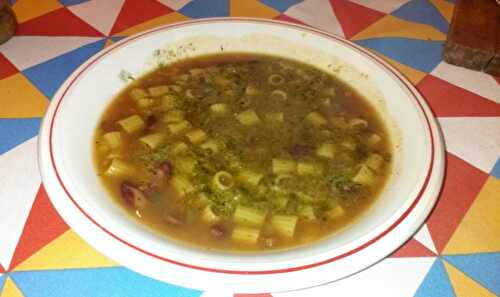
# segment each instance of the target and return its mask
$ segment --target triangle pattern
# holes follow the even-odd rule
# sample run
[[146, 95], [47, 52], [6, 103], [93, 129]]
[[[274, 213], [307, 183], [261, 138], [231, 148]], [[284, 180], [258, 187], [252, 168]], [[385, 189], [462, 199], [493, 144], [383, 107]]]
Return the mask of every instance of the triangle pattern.
[[422, 80], [427, 74], [418, 70], [389, 58], [385, 56], [380, 56], [380, 57], [394, 67], [399, 71], [408, 79], [414, 84], [416, 84]]
[[2, 141], [0, 141], [0, 154], [3, 154], [8, 151], [12, 149], [18, 145], [31, 138], [38, 134], [39, 129], [40, 125], [40, 118], [18, 119], [14, 118], [12, 119], [0, 119], [0, 135], [2, 135]]
[[424, 224], [414, 236], [413, 238], [424, 246], [435, 254], [438, 254], [435, 246], [426, 224]]
[[423, 95], [435, 114], [439, 117], [477, 116], [500, 116], [500, 105], [492, 101], [461, 88], [455, 85], [451, 84], [444, 80], [428, 74], [424, 79], [420, 81], [417, 87], [421, 94]]
[[378, 11], [385, 13], [390, 13], [394, 11], [403, 5], [412, 0], [386, 0], [382, 1], [364, 0], [350, 0], [350, 1]]
[[273, 19], [278, 20], [286, 22], [293, 23], [301, 25], [306, 25], [306, 24], [296, 19], [291, 17], [284, 14], [282, 14], [278, 16]]
[[197, 18], [220, 17], [229, 16], [229, 0], [211, 0], [209, 7], [204, 0], [193, 0], [180, 9], [179, 12], [183, 14], [192, 18]]
[[[490, 176], [472, 205], [469, 209], [451, 238], [443, 252], [446, 254], [454, 254], [475, 253], [500, 251], [500, 216], [497, 214], [500, 214], [500, 179]], [[500, 270], [500, 261], [498, 264]]]
[[114, 35], [118, 32], [124, 31], [126, 29], [139, 24], [156, 17], [167, 14], [173, 11], [173, 10], [156, 1], [152, 0], [132, 1], [134, 0], [125, 0], [118, 15], [114, 24], [110, 32], [111, 35]]
[[60, 2], [66, 6], [76, 5], [82, 3], [86, 2], [90, 2], [90, 0], [59, 0]]
[[7, 153], [0, 155], [0, 190], [0, 208], [3, 213], [0, 217], [1, 242], [0, 247], [0, 263], [5, 266], [0, 266], [0, 273], [4, 272], [4, 268], [9, 267], [15, 249], [36, 195], [40, 186], [40, 176], [37, 165], [37, 138], [35, 137], [17, 146]]
[[440, 0], [429, 0], [432, 4], [440, 13], [445, 19], [448, 23], [451, 23], [452, 16], [453, 14], [454, 6], [453, 4], [446, 1]]
[[428, 249], [415, 239], [412, 238], [409, 240], [389, 257], [393, 257], [396, 258], [411, 257], [435, 257], [436, 255]]
[[93, 1], [83, 2], [83, 3], [69, 7], [69, 10], [77, 16], [82, 19], [100, 32], [105, 35], [109, 35], [112, 27], [122, 7], [124, 0], [95, 0]]
[[[39, 250], [30, 257], [16, 267], [14, 271], [63, 269], [80, 268], [105, 267], [117, 266], [117, 264], [101, 254], [85, 242], [72, 230], [67, 231]], [[71, 250], [67, 248], [71, 246]]]
[[428, 297], [432, 296], [447, 297], [456, 297], [453, 290], [441, 259], [437, 258], [417, 290], [414, 296], [417, 297]]
[[497, 82], [494, 77], [482, 72], [472, 70], [442, 62], [432, 71], [431, 74], [454, 85], [473, 93], [493, 101], [500, 104], [500, 81]]
[[6, 275], [0, 275], [0, 292], [2, 292], [2, 291], [6, 277]]
[[266, 293], [262, 293], [258, 294], [234, 294], [234, 297], [274, 297], [270, 294]]
[[440, 196], [437, 203], [427, 221], [427, 225], [438, 252], [442, 251], [476, 197], [487, 178], [487, 174], [477, 169], [451, 153], [447, 153], [446, 160], [446, 172], [444, 181]]
[[470, 277], [489, 290], [498, 295], [500, 294], [500, 282], [498, 281], [500, 257], [500, 253], [485, 253], [483, 254], [460, 255], [452, 256], [443, 256], [447, 261]]
[[21, 73], [9, 77], [0, 81], [0, 106], [3, 106], [0, 110], [0, 118], [16, 118], [37, 117], [41, 117], [45, 112], [48, 102], [47, 98], [34, 87], [31, 82], [24, 77]]
[[495, 297], [495, 294], [485, 288], [470, 278], [452, 265], [444, 261], [444, 265], [455, 291], [457, 297], [481, 296], [482, 297]]
[[13, 281], [8, 277], [6, 277], [5, 283], [3, 289], [0, 294], [0, 297], [25, 297]]
[[177, 12], [173, 12], [168, 14], [154, 18], [145, 22], [129, 28], [121, 32], [116, 33], [119, 36], [129, 36], [141, 32], [160, 26], [177, 22], [188, 20], [189, 18]]
[[382, 54], [403, 64], [407, 65], [423, 72], [431, 72], [441, 61], [441, 55], [443, 42], [439, 41], [427, 41], [415, 39], [401, 38], [375, 38], [371, 39], [357, 40], [356, 43], [374, 50]]
[[280, 12], [276, 10], [269, 6], [265, 5], [260, 2], [256, 0], [249, 0], [245, 1], [235, 0], [230, 0], [230, 16], [235, 17], [252, 17], [269, 18], [273, 18], [280, 14]]
[[51, 296], [63, 297], [88, 296], [90, 291], [92, 297], [126, 296], [142, 297], [157, 296], [197, 297], [201, 295], [200, 291], [180, 287], [157, 281], [133, 272], [123, 267], [114, 267], [112, 268], [82, 269], [50, 270], [18, 272], [12, 272], [11, 276], [23, 292], [30, 297], [46, 297], [48, 291]]
[[111, 38], [107, 38], [104, 46], [106, 48], [113, 44], [114, 42]]
[[364, 30], [356, 34], [353, 38], [357, 40], [373, 38], [382, 38], [395, 37], [425, 40], [446, 40], [446, 35], [434, 28], [428, 25], [411, 22], [395, 17], [391, 15], [387, 15], [371, 25]]
[[281, 12], [284, 12], [292, 6], [299, 3], [303, 1], [304, 0], [258, 0], [262, 3], [277, 10]]
[[48, 13], [62, 7], [62, 5], [56, 0], [46, 0], [42, 1], [38, 0], [17, 0], [12, 7], [14, 12], [15, 12], [18, 23], [23, 23], [29, 20], [34, 18]]
[[48, 198], [47, 194], [42, 186], [41, 186], [32, 207], [20, 238], [10, 265], [11, 270], [38, 250], [69, 229], [69, 228], [53, 207]]
[[178, 10], [185, 6], [185, 5], [191, 1], [192, 0], [157, 0], [161, 3], [173, 9], [174, 10]]
[[1, 80], [18, 72], [18, 71], [14, 65], [5, 57], [2, 49], [2, 53], [0, 53], [0, 80]]
[[308, 25], [325, 31], [334, 34], [341, 36], [345, 36], [338, 19], [336, 17], [329, 1], [319, 0], [306, 0], [289, 8], [285, 13], [286, 15], [296, 19]]
[[1, 264], [0, 265], [0, 274], [5, 272], [5, 270]]
[[353, 36], [381, 18], [385, 16], [385, 14], [348, 1], [341, 1], [329, 0], [339, 21], [342, 27], [345, 37], [349, 39]]
[[490, 173], [490, 174], [498, 179], [500, 179], [500, 157], [499, 157], [496, 163], [495, 164], [495, 165]]
[[23, 71], [23, 72], [46, 97], [51, 99], [59, 87], [64, 81], [73, 71], [90, 57], [99, 51], [104, 47], [105, 39], [100, 40], [86, 45], [70, 52], [27, 69]]
[[427, 24], [432, 26], [444, 33], [448, 33], [448, 23], [446, 19], [442, 16], [438, 9], [428, 0], [413, 0], [402, 6], [391, 14], [395, 16], [414, 22]]
[[[224, 292], [219, 291], [215, 290], [216, 291], [204, 291], [201, 295], [200, 297], [233, 297], [237, 294], [234, 294], [228, 291]], [[243, 295], [245, 295], [244, 293]], [[251, 297], [251, 294], [250, 295]]]
[[439, 118], [439, 122], [444, 133], [445, 142], [448, 151], [458, 156], [469, 163], [485, 172], [490, 172], [499, 156], [500, 148], [500, 116], [494, 117], [462, 117]]
[[2, 46], [2, 52], [18, 69], [23, 70], [51, 59], [75, 49], [96, 41], [100, 39], [99, 37], [46, 36], [14, 36], [10, 41]]
[[102, 36], [102, 34], [69, 11], [68, 9], [63, 7], [23, 23], [19, 24], [15, 35], [31, 35], [54, 36]]

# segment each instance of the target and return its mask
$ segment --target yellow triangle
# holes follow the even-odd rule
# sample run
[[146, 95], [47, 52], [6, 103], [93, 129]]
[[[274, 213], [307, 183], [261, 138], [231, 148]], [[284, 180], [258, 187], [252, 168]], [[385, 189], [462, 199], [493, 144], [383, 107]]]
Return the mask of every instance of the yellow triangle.
[[114, 43], [112, 39], [111, 38], [107, 38], [106, 42], [105, 43], [104, 48], [106, 48]]
[[2, 293], [1, 292], [0, 297], [24, 297], [24, 296], [13, 281], [8, 277], [6, 279]]
[[453, 14], [454, 6], [453, 4], [447, 1], [443, 0], [430, 0], [430, 1], [439, 11], [442, 16], [450, 23]]
[[484, 252], [498, 252], [500, 248], [500, 180], [490, 175], [480, 192], [462, 220], [460, 224], [447, 244], [443, 252], [445, 254], [481, 253]]
[[115, 262], [107, 258], [86, 243], [73, 231], [69, 230], [38, 251], [15, 268], [16, 271], [27, 270], [67, 269], [72, 268], [82, 268], [105, 267], [118, 266]]
[[20, 73], [18, 73], [1, 80], [0, 81], [0, 107], [0, 118], [19, 118], [40, 117], [44, 114], [48, 104], [48, 100], [33, 84]]
[[172, 12], [172, 13], [155, 18], [135, 26], [129, 28], [125, 30], [113, 35], [120, 36], [129, 36], [141, 32], [163, 25], [183, 21], [190, 19], [182, 14], [176, 12]]
[[381, 54], [377, 52], [378, 56], [379, 56], [398, 70], [413, 84], [415, 85], [426, 76], [426, 73], [422, 72], [404, 64], [400, 63]]
[[36, 0], [18, 0], [12, 7], [16, 15], [18, 22], [21, 23], [34, 18], [42, 15], [57, 9], [63, 6], [56, 0], [42, 0], [44, 1]]
[[354, 36], [352, 39], [357, 40], [373, 38], [391, 38], [397, 37], [427, 40], [445, 40], [446, 35], [431, 26], [407, 21], [390, 15], [387, 15]]
[[230, 16], [235, 17], [253, 17], [268, 18], [272, 18], [280, 15], [280, 12], [264, 4], [263, 4], [256, 0], [230, 0]]
[[454, 290], [457, 297], [468, 297], [473, 296], [490, 297], [495, 297], [495, 294], [494, 294], [470, 278], [461, 271], [445, 261], [443, 261]]

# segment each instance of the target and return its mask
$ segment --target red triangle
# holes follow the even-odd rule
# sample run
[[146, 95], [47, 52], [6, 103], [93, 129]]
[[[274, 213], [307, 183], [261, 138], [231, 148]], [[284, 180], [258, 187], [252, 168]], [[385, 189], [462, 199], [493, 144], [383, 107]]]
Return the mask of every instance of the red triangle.
[[426, 247], [419, 242], [413, 238], [409, 240], [389, 257], [432, 257], [436, 256], [435, 254]]
[[260, 294], [234, 294], [233, 297], [273, 297], [273, 295], [266, 293], [262, 294], [262, 293]]
[[445, 246], [473, 202], [489, 175], [485, 173], [450, 153], [447, 153], [446, 173], [442, 190], [440, 196], [436, 205], [427, 221], [427, 225], [438, 252], [441, 252]]
[[5, 78], [11, 75], [18, 73], [18, 71], [16, 67], [1, 53], [0, 54], [0, 80]]
[[273, 19], [284, 21], [287, 22], [294, 23], [302, 25], [306, 25], [306, 24], [294, 18], [288, 16], [284, 14], [279, 15]]
[[67, 225], [62, 219], [53, 207], [42, 185], [38, 192], [32, 207], [15, 251], [10, 267], [11, 270], [30, 256], [44, 246], [69, 229]]
[[385, 16], [385, 14], [381, 12], [374, 10], [368, 8], [346, 0], [330, 0], [332, 7], [337, 18], [341, 25], [345, 35], [345, 37], [349, 39], [356, 34], [375, 22], [376, 21]]
[[498, 84], [500, 84], [500, 76], [496, 77], [494, 77]]
[[418, 83], [417, 87], [438, 117], [478, 116], [500, 116], [500, 105], [494, 102], [476, 94], [449, 83], [441, 79], [431, 75], [428, 75]]
[[129, 0], [125, 0], [125, 1], [111, 31], [110, 35], [113, 35], [131, 27], [137, 25], [146, 21], [154, 18], [160, 16], [173, 12], [173, 10], [166, 6], [165, 6], [158, 2], [153, 0], [143, 0], [139, 1]]
[[56, 36], [102, 36], [104, 35], [78, 17], [65, 7], [53, 11], [20, 24], [16, 32], [16, 35], [33, 35]]
[[4, 273], [5, 271], [5, 270], [1, 264], [0, 265], [0, 273]]

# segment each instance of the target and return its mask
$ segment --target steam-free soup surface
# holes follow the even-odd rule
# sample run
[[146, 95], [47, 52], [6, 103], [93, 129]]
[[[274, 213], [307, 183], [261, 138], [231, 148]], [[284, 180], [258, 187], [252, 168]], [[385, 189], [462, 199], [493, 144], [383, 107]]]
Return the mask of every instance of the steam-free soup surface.
[[204, 248], [235, 251], [264, 250], [287, 248], [310, 243], [334, 233], [360, 215], [373, 201], [381, 190], [390, 170], [391, 151], [387, 134], [382, 123], [370, 106], [354, 91], [332, 76], [313, 67], [293, 61], [269, 56], [224, 54], [193, 59], [158, 69], [135, 81], [118, 95], [103, 115], [95, 136], [95, 155], [97, 172], [113, 198], [140, 222], [169, 237]]

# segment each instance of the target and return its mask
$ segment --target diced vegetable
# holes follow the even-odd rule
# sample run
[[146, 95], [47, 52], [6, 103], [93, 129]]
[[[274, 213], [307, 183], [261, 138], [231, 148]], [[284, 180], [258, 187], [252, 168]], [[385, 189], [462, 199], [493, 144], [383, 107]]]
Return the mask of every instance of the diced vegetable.
[[180, 196], [184, 196], [189, 193], [194, 191], [194, 188], [191, 182], [186, 178], [182, 176], [178, 175], [175, 175], [171, 178], [170, 183], [173, 188]]
[[259, 238], [260, 231], [259, 229], [243, 226], [235, 226], [233, 230], [232, 235], [231, 237], [233, 241], [240, 243], [247, 244], [256, 244]]
[[151, 134], [141, 137], [139, 140], [147, 145], [152, 149], [154, 149], [156, 148], [164, 141], [165, 137], [163, 134], [159, 133], [153, 133], [155, 134]]
[[143, 89], [139, 88], [135, 88], [130, 91], [129, 95], [132, 99], [136, 101], [142, 98], [148, 97], [148, 93]]
[[296, 225], [298, 220], [297, 216], [289, 215], [273, 215], [272, 220], [271, 218], [271, 223], [273, 230], [274, 231], [282, 236], [290, 238], [294, 236]]
[[164, 115], [163, 120], [164, 122], [168, 123], [172, 123], [179, 122], [184, 120], [184, 112], [180, 110], [170, 110]]
[[213, 139], [208, 139], [207, 141], [203, 142], [200, 146], [202, 149], [210, 151], [213, 154], [219, 152], [219, 145], [217, 141]]
[[225, 114], [227, 113], [228, 109], [227, 104], [221, 103], [215, 103], [217, 104], [212, 104], [210, 107], [210, 109], [213, 113], [218, 115]]
[[141, 130], [145, 127], [145, 124], [141, 117], [137, 115], [133, 115], [128, 117], [117, 122], [117, 124], [121, 126], [124, 131], [130, 134], [137, 132]]
[[256, 95], [259, 93], [259, 90], [255, 87], [251, 85], [248, 85], [245, 90], [245, 95], [247, 95], [251, 96]]
[[160, 101], [159, 109], [163, 111], [165, 111], [173, 109], [177, 107], [178, 100], [177, 96], [170, 94], [166, 94], [159, 99]]
[[305, 117], [304, 121], [315, 126], [319, 126], [326, 125], [327, 123], [327, 121], [320, 113], [316, 112], [311, 112]]
[[246, 110], [236, 115], [237, 118], [240, 123], [246, 126], [251, 126], [259, 123], [260, 121], [260, 119], [256, 113], [252, 110]]
[[316, 218], [313, 207], [309, 205], [305, 205], [300, 207], [299, 206], [298, 212], [300, 217], [310, 221], [315, 220]]
[[352, 181], [363, 185], [369, 185], [373, 183], [375, 179], [375, 176], [373, 172], [366, 165], [362, 165], [359, 170], [357, 174], [352, 178]]
[[266, 216], [266, 212], [255, 208], [238, 205], [235, 211], [233, 216], [233, 220], [236, 224], [254, 227], [260, 227], [264, 222]]
[[272, 170], [274, 174], [281, 174], [292, 173], [296, 171], [296, 167], [297, 165], [295, 161], [291, 160], [274, 158], [272, 161]]
[[208, 138], [208, 136], [203, 130], [199, 129], [195, 129], [186, 133], [185, 135], [191, 143], [196, 144], [202, 142]]
[[170, 124], [168, 126], [169, 131], [173, 134], [180, 134], [186, 131], [191, 128], [191, 124], [187, 121], [185, 120], [182, 121]]
[[234, 184], [234, 180], [232, 175], [229, 173], [225, 171], [220, 171], [216, 173], [212, 179], [212, 183], [215, 189], [223, 191], [232, 188]]
[[146, 109], [150, 107], [154, 104], [154, 100], [150, 98], [141, 98], [137, 100], [137, 106], [142, 109]]
[[121, 147], [121, 146], [123, 142], [121, 134], [119, 131], [112, 131], [114, 132], [109, 132], [105, 134], [102, 136], [109, 148], [114, 149]]
[[373, 134], [370, 135], [367, 140], [367, 145], [373, 148], [374, 147], [381, 143], [382, 139], [378, 134], [373, 133]]
[[126, 162], [120, 159], [116, 158], [114, 159], [113, 159], [111, 163], [107, 169], [104, 174], [108, 176], [126, 176], [130, 175], [134, 173], [135, 169], [133, 166]]
[[193, 174], [193, 171], [197, 163], [198, 162], [194, 159], [189, 157], [183, 157], [175, 160], [175, 169], [184, 174], [189, 175]]
[[356, 128], [363, 129], [367, 127], [368, 126], [368, 122], [366, 120], [359, 118], [354, 118], [350, 120], [349, 121], [349, 126], [352, 128]]
[[201, 215], [202, 220], [207, 223], [212, 224], [217, 223], [220, 219], [220, 217], [218, 216], [213, 212], [212, 207], [211, 205], [207, 205], [204, 209]]
[[323, 168], [320, 164], [305, 162], [298, 162], [297, 165], [297, 173], [300, 175], [305, 176], [309, 175], [312, 176], [321, 176], [323, 172]]
[[347, 121], [344, 117], [330, 117], [329, 120], [332, 125], [338, 128], [343, 129], [350, 127]]
[[328, 211], [327, 214], [329, 218], [334, 219], [338, 218], [344, 215], [345, 213], [345, 211], [343, 207], [339, 205], [337, 205], [337, 206]]
[[332, 143], [322, 143], [316, 150], [316, 155], [322, 157], [332, 159], [334, 158], [336, 151], [335, 145]]
[[378, 154], [374, 153], [373, 153], [368, 156], [364, 163], [370, 168], [376, 172], [380, 170], [382, 166], [384, 161], [382, 156]]
[[263, 177], [263, 174], [262, 174], [248, 170], [244, 170], [239, 172], [237, 178], [241, 183], [251, 186], [257, 186]]
[[283, 112], [277, 112], [273, 113], [269, 113], [264, 116], [267, 121], [272, 122], [276, 122], [280, 123], [284, 122], [284, 116]]
[[182, 142], [175, 143], [172, 147], [172, 152], [177, 155], [183, 153], [181, 152], [186, 152], [188, 149], [188, 147], [184, 142], [180, 141]]
[[161, 85], [157, 86], [148, 88], [148, 91], [151, 96], [156, 97], [166, 94], [170, 91], [169, 87], [165, 85]]

